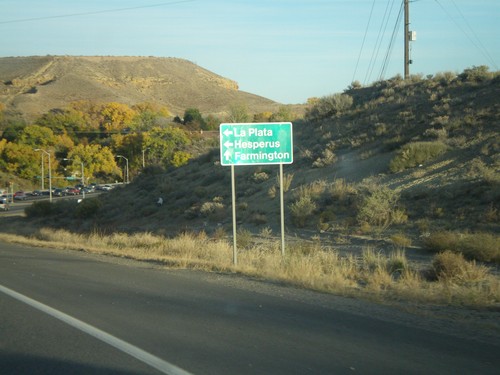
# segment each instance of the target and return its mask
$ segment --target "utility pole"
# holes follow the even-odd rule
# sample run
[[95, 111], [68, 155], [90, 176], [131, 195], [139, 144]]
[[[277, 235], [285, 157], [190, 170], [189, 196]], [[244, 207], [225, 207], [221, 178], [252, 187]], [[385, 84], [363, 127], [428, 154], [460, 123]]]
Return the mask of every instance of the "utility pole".
[[404, 45], [405, 43], [404, 50], [404, 80], [408, 79], [410, 75], [410, 71], [409, 66], [411, 62], [410, 57], [410, 49], [409, 45], [410, 41], [409, 18], [409, 0], [404, 0]]

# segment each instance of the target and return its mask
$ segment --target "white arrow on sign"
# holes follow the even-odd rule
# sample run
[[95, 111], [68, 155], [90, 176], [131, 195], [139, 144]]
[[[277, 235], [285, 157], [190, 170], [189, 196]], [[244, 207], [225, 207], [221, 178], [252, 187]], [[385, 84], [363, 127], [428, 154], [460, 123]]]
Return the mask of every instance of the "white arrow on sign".
[[227, 129], [222, 133], [226, 136], [228, 136], [233, 134], [233, 131], [229, 129]]
[[231, 160], [232, 153], [228, 150], [226, 150], [226, 152], [224, 154], [225, 159], [227, 160]]
[[232, 142], [226, 141], [224, 144], [225, 147], [230, 148], [228, 147], [233, 147], [234, 145]]

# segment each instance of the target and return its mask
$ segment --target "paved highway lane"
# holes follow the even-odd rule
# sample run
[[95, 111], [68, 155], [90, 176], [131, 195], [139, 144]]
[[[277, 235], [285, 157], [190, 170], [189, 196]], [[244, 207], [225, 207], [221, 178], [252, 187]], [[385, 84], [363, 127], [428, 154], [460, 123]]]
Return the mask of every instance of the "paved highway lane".
[[[394, 322], [374, 316], [378, 310], [367, 302], [365, 311], [355, 315], [340, 308], [341, 298], [292, 289], [235, 277], [181, 270], [166, 270], [147, 264], [78, 253], [30, 248], [0, 243], [0, 285], [86, 324], [95, 329], [166, 363], [194, 374], [440, 374], [498, 374], [500, 342], [477, 341], [415, 327], [400, 320]], [[28, 305], [0, 291], [0, 365], [22, 366], [24, 359], [66, 373], [68, 363], [94, 373], [128, 374], [157, 373], [144, 359], [130, 356], [119, 345], [115, 347]], [[38, 373], [58, 373], [46, 370]]]
[[0, 300], [0, 374], [129, 374], [161, 374], [148, 365], [72, 327], [17, 300], [1, 295]]

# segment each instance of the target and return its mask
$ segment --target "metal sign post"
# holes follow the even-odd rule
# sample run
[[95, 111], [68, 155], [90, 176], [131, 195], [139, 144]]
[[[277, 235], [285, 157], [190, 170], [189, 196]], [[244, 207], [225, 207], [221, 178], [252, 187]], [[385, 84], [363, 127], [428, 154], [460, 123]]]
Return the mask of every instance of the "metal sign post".
[[220, 125], [220, 147], [221, 165], [226, 166], [231, 166], [233, 241], [233, 263], [237, 266], [236, 215], [236, 201], [234, 167], [236, 165], [258, 165], [279, 164], [280, 168], [280, 205], [281, 227], [281, 241], [282, 255], [285, 256], [284, 213], [283, 164], [291, 164], [293, 161], [293, 148], [292, 125], [290, 122], [282, 123], [275, 122], [271, 123], [224, 123]]
[[237, 240], [236, 219], [236, 203], [235, 182], [235, 174], [234, 165], [231, 165], [231, 177], [232, 199], [232, 213], [233, 235], [233, 264], [237, 266]]

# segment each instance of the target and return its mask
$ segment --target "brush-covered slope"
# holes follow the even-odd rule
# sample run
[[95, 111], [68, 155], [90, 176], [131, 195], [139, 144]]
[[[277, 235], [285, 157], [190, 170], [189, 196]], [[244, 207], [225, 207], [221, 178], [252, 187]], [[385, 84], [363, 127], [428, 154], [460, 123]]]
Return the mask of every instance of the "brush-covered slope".
[[[416, 77], [406, 81], [399, 78], [377, 83], [369, 87], [361, 87], [320, 99], [308, 109], [305, 119], [294, 122], [294, 163], [285, 167], [285, 218], [287, 234], [332, 241], [334, 245], [346, 247], [361, 236], [378, 240], [392, 238], [400, 245], [421, 244], [424, 238], [439, 231], [479, 232], [488, 234], [495, 257], [500, 258], [497, 238], [500, 229], [500, 75], [475, 69], [461, 74], [443, 74], [427, 79]], [[220, 166], [218, 136], [196, 135], [193, 145], [198, 156], [182, 167], [165, 170], [151, 166], [134, 176], [130, 184], [100, 196], [97, 201], [88, 200], [78, 205], [75, 213], [68, 209], [61, 210], [52, 221], [45, 216], [39, 217], [45, 226], [51, 224], [79, 231], [149, 231], [172, 235], [183, 230], [204, 231], [215, 236], [232, 232], [231, 207], [231, 168]], [[279, 187], [277, 183], [278, 166], [235, 167], [238, 228], [261, 235], [279, 234]], [[160, 208], [155, 203], [160, 196], [165, 203]]]
[[[381, 82], [369, 87], [353, 89], [335, 97], [350, 98], [345, 106], [339, 105], [336, 110], [322, 113], [319, 109], [326, 97], [310, 109], [305, 119], [294, 123], [295, 163], [285, 166], [285, 173], [292, 180], [286, 198], [287, 225], [290, 231], [309, 230], [332, 234], [341, 229], [356, 233], [391, 228], [419, 235], [438, 229], [499, 231], [500, 227], [500, 83], [497, 74], [489, 74], [480, 79], [464, 75], [438, 75], [432, 78], [407, 81], [397, 79]], [[98, 225], [126, 229], [178, 229], [191, 228], [213, 230], [222, 224], [230, 226], [231, 214], [230, 169], [219, 165], [218, 139], [214, 139], [212, 145], [208, 144], [206, 153], [186, 166], [157, 174], [150, 170], [137, 177], [131, 185], [109, 196], [103, 203], [102, 215], [94, 217]], [[236, 167], [239, 222], [258, 231], [267, 226], [279, 229], [279, 202], [276, 184], [277, 166], [260, 167]], [[371, 196], [374, 200], [386, 188], [395, 193], [387, 197], [391, 204], [376, 208], [376, 201], [369, 206]], [[164, 205], [161, 209], [154, 205], [158, 196], [164, 197]], [[309, 197], [312, 203], [308, 208], [304, 198]]]

